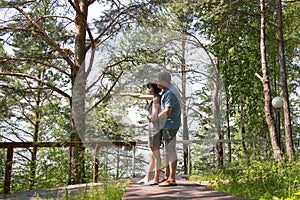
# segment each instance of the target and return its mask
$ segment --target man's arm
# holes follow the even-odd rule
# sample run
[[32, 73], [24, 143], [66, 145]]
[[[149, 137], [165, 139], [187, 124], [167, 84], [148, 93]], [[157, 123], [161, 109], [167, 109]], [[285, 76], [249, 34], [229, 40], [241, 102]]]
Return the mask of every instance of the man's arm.
[[175, 97], [171, 94], [173, 93], [167, 93], [169, 94], [165, 96], [165, 109], [161, 111], [158, 115], [158, 119], [163, 119], [168, 117], [168, 115], [170, 115], [172, 111], [172, 107], [173, 103], [172, 98], [173, 98]]
[[172, 111], [172, 108], [170, 107], [166, 107], [165, 109], [158, 114], [157, 118], [160, 119], [167, 118], [168, 114], [169, 116]]

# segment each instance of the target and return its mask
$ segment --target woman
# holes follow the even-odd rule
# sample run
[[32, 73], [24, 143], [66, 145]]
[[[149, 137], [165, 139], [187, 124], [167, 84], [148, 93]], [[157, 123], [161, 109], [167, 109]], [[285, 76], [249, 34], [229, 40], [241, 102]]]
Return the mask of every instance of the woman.
[[[162, 134], [161, 136], [160, 122], [157, 118], [157, 116], [160, 111], [160, 104], [161, 94], [160, 96], [161, 89], [158, 88], [155, 80], [151, 80], [147, 85], [148, 91], [150, 95], [144, 95], [136, 93], [121, 93], [120, 96], [129, 96], [141, 99], [151, 100], [147, 107], [148, 113], [147, 118], [149, 121], [148, 126], [149, 138], [149, 142], [148, 142], [150, 150], [150, 161], [148, 170], [144, 178], [137, 182], [139, 184], [143, 184], [148, 186], [153, 185], [157, 185], [159, 182], [159, 178], [161, 165], [160, 148], [161, 144], [161, 140]], [[155, 168], [154, 179], [150, 180], [151, 173]]]

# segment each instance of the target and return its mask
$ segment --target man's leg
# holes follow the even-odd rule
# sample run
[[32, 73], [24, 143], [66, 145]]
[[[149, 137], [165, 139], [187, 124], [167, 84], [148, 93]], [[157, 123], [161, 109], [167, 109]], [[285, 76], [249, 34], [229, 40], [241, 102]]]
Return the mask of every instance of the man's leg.
[[[177, 163], [176, 142], [176, 135], [178, 130], [164, 130], [164, 133], [163, 137], [165, 141], [166, 161], [166, 171], [165, 176], [166, 176], [168, 181], [174, 183], [176, 183], [175, 179], [176, 175]], [[162, 185], [164, 185], [163, 183]]]
[[169, 168], [170, 172], [168, 178], [169, 181], [174, 182], [175, 182], [176, 173], [177, 165], [177, 156], [176, 151], [175, 153], [171, 153], [168, 155], [169, 159]]
[[169, 161], [168, 154], [166, 154], [165, 157], [166, 171], [165, 169], [164, 178], [163, 179], [167, 180], [169, 176], [170, 172], [170, 167], [169, 169], [170, 165], [169, 167]]

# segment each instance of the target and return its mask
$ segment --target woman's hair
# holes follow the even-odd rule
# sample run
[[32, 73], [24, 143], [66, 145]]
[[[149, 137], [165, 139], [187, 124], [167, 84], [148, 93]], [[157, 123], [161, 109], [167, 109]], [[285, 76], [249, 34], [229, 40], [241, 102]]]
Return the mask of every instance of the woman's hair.
[[155, 83], [148, 83], [147, 86], [147, 88], [150, 88], [150, 86], [154, 89], [154, 93], [160, 93], [161, 91], [161, 89], [157, 87], [157, 84]]

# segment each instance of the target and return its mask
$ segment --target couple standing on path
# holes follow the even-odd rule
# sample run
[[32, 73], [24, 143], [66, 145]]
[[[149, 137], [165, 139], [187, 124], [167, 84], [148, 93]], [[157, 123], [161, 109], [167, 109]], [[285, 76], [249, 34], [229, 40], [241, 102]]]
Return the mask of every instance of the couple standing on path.
[[[149, 133], [150, 161], [149, 168], [144, 178], [136, 183], [138, 184], [151, 185], [159, 185], [160, 187], [173, 186], [177, 185], [175, 178], [177, 166], [176, 139], [176, 135], [181, 125], [181, 98], [178, 90], [171, 82], [171, 74], [167, 72], [162, 72], [157, 75], [157, 80], [148, 82], [147, 87], [151, 96], [147, 95], [133, 94], [121, 94], [121, 96], [130, 96], [142, 99], [150, 99], [151, 101], [147, 108], [149, 112], [147, 118], [149, 121], [148, 127]], [[159, 180], [159, 177], [161, 166], [160, 147], [162, 143], [166, 154], [165, 158], [166, 168], [163, 179]], [[150, 180], [150, 176], [153, 170], [155, 168], [155, 172], [153, 180]], [[160, 95], [161, 90], [163, 90], [162, 94]]]

